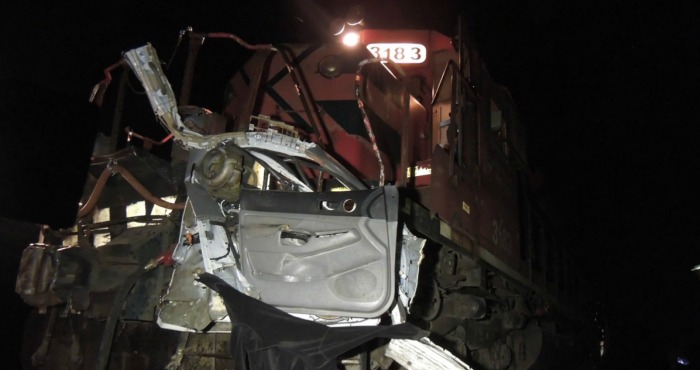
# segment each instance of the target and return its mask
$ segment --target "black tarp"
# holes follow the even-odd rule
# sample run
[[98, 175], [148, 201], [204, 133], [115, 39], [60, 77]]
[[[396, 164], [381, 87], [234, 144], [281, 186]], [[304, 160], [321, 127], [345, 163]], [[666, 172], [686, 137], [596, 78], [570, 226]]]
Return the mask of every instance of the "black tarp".
[[247, 369], [254, 370], [287, 369], [291, 370], [314, 369], [337, 369], [337, 357], [375, 338], [390, 338], [419, 339], [427, 336], [428, 332], [424, 331], [413, 325], [406, 323], [388, 326], [348, 327], [329, 327], [325, 325], [297, 318], [265, 303], [239, 292], [219, 278], [210, 274], [204, 274], [198, 279], [203, 283], [220, 294], [224, 301], [233, 325], [229, 350], [235, 362], [237, 370]]

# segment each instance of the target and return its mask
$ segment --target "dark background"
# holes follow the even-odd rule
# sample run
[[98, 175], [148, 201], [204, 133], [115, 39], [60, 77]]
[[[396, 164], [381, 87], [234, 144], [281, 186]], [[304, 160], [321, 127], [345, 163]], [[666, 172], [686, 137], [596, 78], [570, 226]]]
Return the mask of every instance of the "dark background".
[[[700, 144], [700, 60], [699, 3], [695, 1], [531, 1], [503, 0], [481, 1], [410, 1], [365, 2], [369, 28], [428, 28], [455, 35], [457, 14], [463, 14], [494, 79], [510, 88], [530, 138], [529, 156], [531, 169], [543, 179], [543, 190], [572, 243], [569, 248], [589, 280], [592, 292], [599, 297], [610, 327], [610, 369], [669, 369], [677, 353], [684, 353], [697, 368], [700, 357], [700, 278], [689, 270], [700, 261]], [[200, 31], [234, 32], [252, 43], [324, 39], [328, 23], [356, 2], [297, 0], [293, 1], [225, 2], [204, 1], [192, 2], [20, 2], [3, 5], [3, 21], [0, 25], [0, 196], [3, 310], [0, 319], [9, 346], [4, 345], [6, 368], [18, 367], [19, 336], [26, 308], [13, 290], [21, 249], [38, 235], [33, 223], [46, 223], [64, 227], [73, 223], [95, 134], [100, 130], [100, 113], [86, 102], [93, 85], [103, 78], [102, 69], [118, 60], [121, 52], [150, 41], [165, 60], [174, 52], [178, 31], [190, 25]], [[223, 85], [243, 56], [235, 48], [215, 49], [219, 54], [202, 55], [210, 62], [198, 70], [200, 85], [191, 104], [220, 108]]]

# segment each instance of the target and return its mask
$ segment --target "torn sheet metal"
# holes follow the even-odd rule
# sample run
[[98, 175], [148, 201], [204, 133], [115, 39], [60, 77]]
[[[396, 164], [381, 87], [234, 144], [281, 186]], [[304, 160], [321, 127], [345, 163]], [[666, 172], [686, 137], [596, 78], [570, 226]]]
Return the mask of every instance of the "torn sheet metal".
[[385, 355], [391, 358], [408, 370], [436, 369], [449, 370], [475, 370], [460, 360], [445, 349], [435, 344], [426, 337], [419, 340], [405, 339], [392, 339], [387, 348]]
[[420, 265], [423, 258], [422, 250], [426, 243], [425, 239], [419, 238], [414, 235], [404, 226], [403, 231], [399, 275], [399, 299], [408, 312], [410, 312], [410, 304], [417, 291]]

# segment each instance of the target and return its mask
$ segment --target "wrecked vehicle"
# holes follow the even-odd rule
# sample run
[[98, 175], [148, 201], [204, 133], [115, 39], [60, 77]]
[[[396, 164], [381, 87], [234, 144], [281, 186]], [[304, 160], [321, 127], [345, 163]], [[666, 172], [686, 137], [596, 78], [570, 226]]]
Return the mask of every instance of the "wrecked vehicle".
[[[113, 71], [121, 68], [124, 78], [137, 78], [167, 136], [158, 142], [127, 128], [129, 143], [111, 143], [112, 150], [94, 156], [76, 226], [69, 230], [43, 229], [41, 240], [24, 250], [16, 290], [36, 311], [25, 343], [27, 368], [134, 369], [326, 368], [389, 369], [465, 369], [524, 370], [543, 362], [591, 360], [590, 343], [598, 350], [598, 337], [578, 329], [591, 318], [580, 283], [571, 262], [528, 193], [525, 137], [508, 90], [492, 81], [473, 44], [462, 30], [455, 39], [427, 30], [364, 30], [341, 42], [318, 45], [250, 45], [234, 34], [187, 32], [191, 46], [179, 103], [152, 44], [129, 50], [96, 87], [91, 101], [101, 106]], [[210, 38], [225, 38], [254, 53], [228, 82], [226, 106], [220, 114], [187, 104], [198, 50]], [[150, 148], [174, 141], [167, 159], [151, 153]]]

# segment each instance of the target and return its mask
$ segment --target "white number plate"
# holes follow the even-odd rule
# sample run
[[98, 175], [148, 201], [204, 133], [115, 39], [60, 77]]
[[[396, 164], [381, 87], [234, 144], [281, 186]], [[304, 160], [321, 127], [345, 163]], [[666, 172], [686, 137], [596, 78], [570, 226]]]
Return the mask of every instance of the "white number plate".
[[376, 58], [387, 59], [391, 60], [396, 63], [423, 63], [426, 59], [426, 48], [424, 45], [413, 43], [373, 43], [367, 45], [367, 48]]

